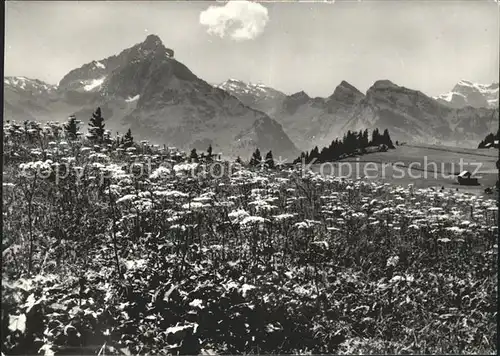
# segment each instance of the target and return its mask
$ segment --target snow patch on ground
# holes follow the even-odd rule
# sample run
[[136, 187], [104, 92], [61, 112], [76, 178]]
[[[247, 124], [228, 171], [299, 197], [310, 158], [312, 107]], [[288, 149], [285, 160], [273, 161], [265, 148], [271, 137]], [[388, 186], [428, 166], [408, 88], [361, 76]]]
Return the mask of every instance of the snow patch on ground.
[[105, 69], [105, 65], [104, 65], [100, 62], [98, 61], [94, 64], [99, 68]]
[[106, 77], [102, 77], [102, 78], [93, 80], [88, 84], [84, 86], [84, 90], [86, 91], [90, 91], [100, 86], [104, 82], [105, 78]]
[[139, 93], [138, 95], [133, 96], [135, 97], [129, 97], [127, 100], [126, 98], [126, 102], [132, 102], [137, 101], [140, 97]]

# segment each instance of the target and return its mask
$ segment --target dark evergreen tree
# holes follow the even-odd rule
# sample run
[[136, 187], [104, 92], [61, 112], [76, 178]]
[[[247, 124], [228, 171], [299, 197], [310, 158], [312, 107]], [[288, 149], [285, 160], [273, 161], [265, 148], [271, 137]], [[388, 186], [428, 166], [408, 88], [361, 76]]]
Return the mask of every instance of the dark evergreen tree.
[[131, 129], [129, 128], [122, 140], [123, 147], [126, 148], [133, 146], [134, 140], [131, 131]]
[[105, 125], [104, 123], [104, 119], [102, 116], [100, 107], [98, 107], [94, 113], [93, 113], [89, 123], [89, 133], [91, 136], [91, 138], [97, 140], [98, 142], [102, 142], [104, 137], [104, 129]]
[[364, 147], [363, 144], [363, 131], [361, 130], [360, 129], [359, 133], [358, 133], [356, 138], [357, 142], [357, 147], [358, 149], [362, 149]]
[[372, 135], [372, 139], [370, 143], [370, 146], [377, 146], [381, 144], [381, 136], [379, 132], [378, 128], [377, 128], [373, 130]]
[[351, 154], [355, 152], [359, 147], [357, 138], [357, 134], [352, 132], [349, 130], [346, 135], [345, 134], [343, 140], [342, 144], [343, 148], [342, 153], [347, 154]]
[[318, 162], [320, 163], [327, 162], [329, 159], [329, 151], [328, 147], [323, 147], [320, 153], [319, 154]]
[[338, 159], [342, 153], [342, 150], [341, 143], [338, 138], [332, 143], [330, 150], [330, 161], [333, 161]]
[[383, 144], [387, 145], [388, 148], [393, 149], [395, 148], [391, 139], [390, 136], [388, 129], [385, 129], [383, 134], [382, 136], [383, 140]]
[[71, 115], [68, 119], [66, 123], [64, 124], [64, 128], [66, 136], [71, 140], [76, 140], [78, 137], [79, 130], [79, 126], [75, 115]]
[[273, 158], [272, 151], [270, 151], [266, 154], [265, 158], [266, 166], [269, 168], [274, 169], [275, 167], [275, 163]]
[[243, 163], [242, 158], [241, 160], [240, 156], [238, 156], [235, 162], [242, 165]]
[[196, 148], [193, 148], [191, 151], [190, 155], [190, 159], [193, 161], [198, 161], [198, 156]]
[[308, 162], [308, 163], [317, 161], [319, 158], [319, 150], [317, 146], [315, 146], [311, 151], [309, 155]]
[[362, 142], [362, 148], [363, 146], [365, 148], [369, 146], [369, 136], [368, 129], [365, 129], [364, 133], [363, 131]]
[[250, 166], [256, 166], [260, 165], [262, 161], [262, 157], [259, 149], [257, 147], [253, 154], [249, 162]]
[[210, 144], [207, 150], [207, 159], [210, 161], [212, 161], [213, 157], [213, 154], [212, 145]]
[[305, 154], [303, 151], [300, 156], [295, 159], [292, 163], [293, 164], [301, 163], [301, 162], [305, 161]]
[[500, 134], [500, 130], [498, 131], [497, 131], [496, 135], [493, 133], [488, 134], [485, 138], [486, 139], [482, 140], [478, 146], [478, 148], [482, 148], [494, 146], [494, 142], [498, 140], [499, 140]]

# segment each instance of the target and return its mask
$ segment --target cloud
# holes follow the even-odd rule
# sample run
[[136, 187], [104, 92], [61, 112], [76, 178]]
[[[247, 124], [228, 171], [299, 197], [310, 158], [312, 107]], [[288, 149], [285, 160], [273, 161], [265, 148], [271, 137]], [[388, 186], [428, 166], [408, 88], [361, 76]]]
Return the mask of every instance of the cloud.
[[200, 13], [199, 21], [201, 25], [207, 26], [207, 33], [218, 36], [222, 38], [229, 37], [236, 41], [251, 40], [256, 38], [263, 32], [266, 25], [269, 20], [268, 12], [267, 8], [262, 5], [255, 2], [247, 1], [229, 1], [223, 6], [212, 6]]

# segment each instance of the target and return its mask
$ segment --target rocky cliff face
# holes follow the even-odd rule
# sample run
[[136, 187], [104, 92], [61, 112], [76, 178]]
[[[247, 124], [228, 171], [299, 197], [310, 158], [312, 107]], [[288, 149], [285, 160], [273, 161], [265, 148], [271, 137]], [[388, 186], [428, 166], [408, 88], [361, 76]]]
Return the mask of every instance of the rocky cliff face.
[[[376, 128], [389, 129], [393, 138], [404, 141], [414, 141], [424, 143], [439, 143], [475, 146], [478, 139], [490, 131], [498, 124], [498, 116], [492, 108], [467, 106], [454, 108], [430, 97], [421, 92], [400, 86], [388, 80], [379, 80], [372, 85], [365, 95], [346, 81], [342, 81], [336, 88], [333, 94], [326, 98], [312, 98], [302, 91], [285, 97], [274, 111], [273, 117], [282, 124], [285, 131], [301, 150], [309, 150], [315, 146], [323, 146], [328, 144], [334, 139], [343, 135], [348, 130], [356, 131]], [[494, 92], [495, 85], [487, 87]], [[234, 95], [238, 96], [239, 92], [234, 91]]]
[[474, 141], [488, 131], [491, 126], [498, 122], [498, 118], [495, 118], [493, 109], [476, 109], [469, 107], [458, 109], [448, 107], [418, 91], [399, 86], [389, 81], [378, 81], [368, 90], [365, 98], [359, 102], [354, 111], [351, 119], [344, 128], [354, 130], [373, 127], [388, 128], [394, 139], [432, 143], [452, 143]]
[[218, 85], [218, 87], [237, 97], [241, 102], [250, 107], [254, 108], [267, 114], [273, 116], [287, 96], [283, 93], [277, 90], [262, 84], [245, 83], [235, 79], [230, 79]]
[[233, 79], [216, 86], [208, 84], [175, 58], [172, 50], [164, 46], [159, 37], [150, 34], [145, 40], [115, 55], [87, 63], [65, 75], [57, 86], [24, 77], [4, 77], [4, 118], [18, 120], [64, 120], [73, 113], [85, 123], [97, 106], [101, 106], [108, 130], [123, 132], [131, 127], [135, 137], [188, 149], [192, 147], [204, 149], [210, 144], [217, 150], [231, 156], [240, 155], [247, 158], [257, 146], [262, 150], [272, 150], [275, 156], [292, 157], [297, 155], [298, 150], [309, 150], [313, 147], [326, 145], [349, 130], [388, 128], [395, 140], [468, 145], [474, 145], [488, 133], [495, 130], [498, 122], [498, 84], [482, 85], [462, 81], [457, 84], [450, 95], [433, 99], [421, 92], [400, 86], [387, 80], [379, 80], [364, 94], [346, 81], [342, 81], [329, 97], [311, 97], [303, 91], [288, 95], [262, 84], [249, 84]]
[[436, 100], [445, 105], [454, 108], [462, 108], [469, 106], [476, 108], [496, 108], [499, 104], [499, 83], [493, 83], [488, 85], [475, 83], [461, 79], [454, 87], [451, 92], [443, 94], [435, 98]]

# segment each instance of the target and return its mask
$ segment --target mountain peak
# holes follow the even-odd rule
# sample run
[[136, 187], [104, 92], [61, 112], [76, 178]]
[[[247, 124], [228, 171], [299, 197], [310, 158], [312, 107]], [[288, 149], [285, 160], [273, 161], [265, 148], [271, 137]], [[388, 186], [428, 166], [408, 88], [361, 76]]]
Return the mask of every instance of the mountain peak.
[[332, 107], [332, 105], [338, 105], [338, 103], [345, 105], [353, 105], [363, 99], [365, 95], [352, 85], [346, 81], [342, 81], [335, 89], [333, 94], [329, 96], [327, 102], [329, 107]]
[[340, 84], [339, 85], [339, 86], [344, 87], [352, 88], [356, 89], [355, 87], [346, 81], [344, 80], [342, 80]]
[[398, 86], [389, 80], [385, 79], [386, 80], [379, 80], [374, 83], [372, 87], [372, 88], [377, 89], [383, 89], [398, 88]]
[[334, 93], [328, 98], [342, 97], [350, 93], [356, 96], [362, 96], [363, 98], [364, 94], [360, 92], [357, 88], [352, 85], [344, 80], [336, 87]]
[[310, 98], [306, 92], [302, 90], [302, 91], [297, 92], [291, 95], [290, 94], [290, 98], [297, 99], [310, 99]]
[[57, 89], [57, 86], [47, 83], [37, 79], [28, 78], [23, 76], [8, 76], [4, 78], [4, 87], [8, 86], [22, 90], [38, 92], [40, 93], [44, 92], [46, 93], [54, 91]]
[[161, 40], [157, 35], [152, 34], [147, 36], [145, 40], [141, 43], [131, 48], [135, 48], [140, 52], [141, 52], [145, 54], [156, 53], [162, 53], [163, 55], [163, 52], [167, 51]]
[[151, 35], [148, 35], [143, 43], [148, 45], [157, 46], [163, 45], [162, 41], [161, 41], [160, 37], [154, 34], [149, 34]]
[[477, 83], [462, 79], [454, 86], [451, 92], [440, 95], [434, 98], [441, 103], [453, 108], [462, 108], [467, 106], [471, 106], [477, 108], [497, 107], [499, 94], [498, 83], [484, 84]]

